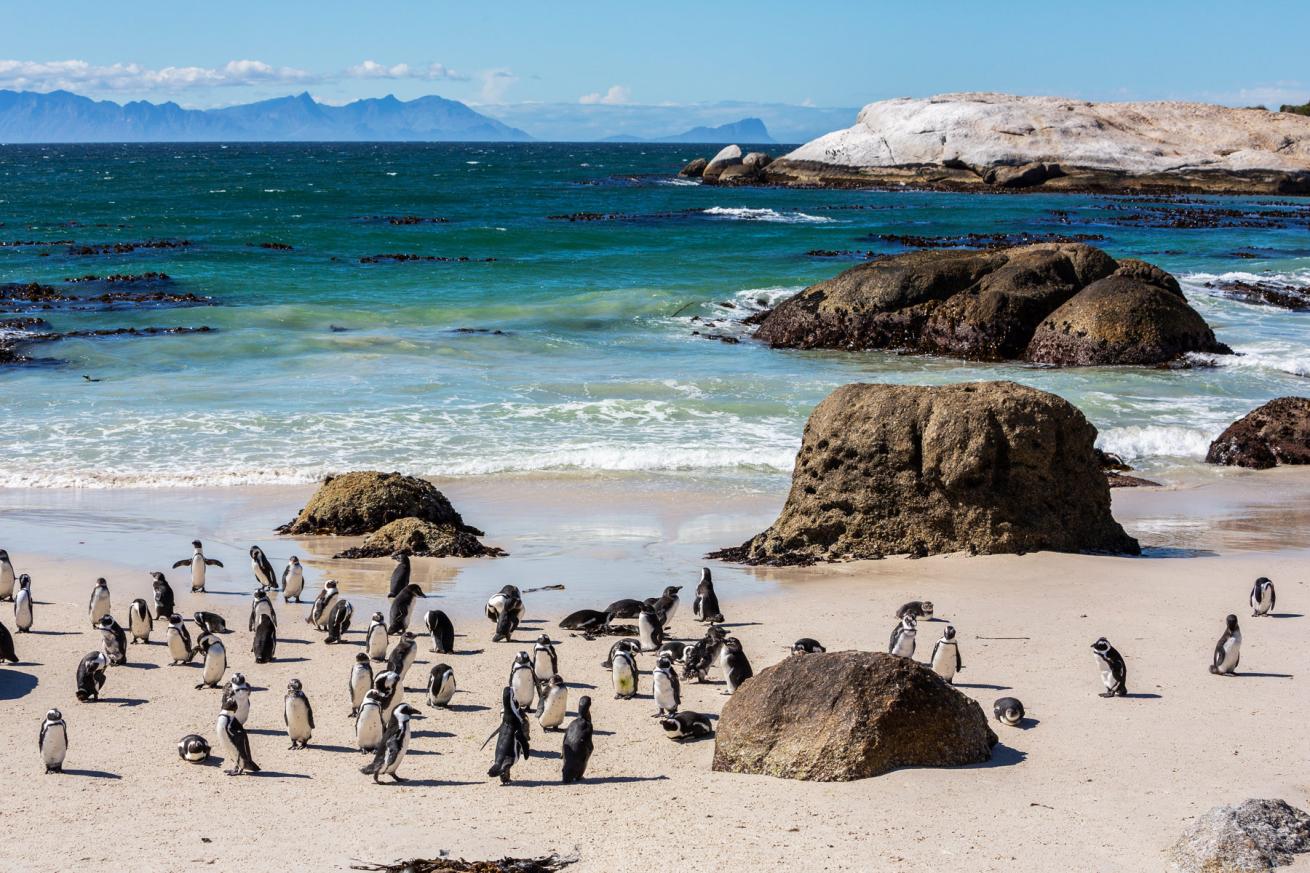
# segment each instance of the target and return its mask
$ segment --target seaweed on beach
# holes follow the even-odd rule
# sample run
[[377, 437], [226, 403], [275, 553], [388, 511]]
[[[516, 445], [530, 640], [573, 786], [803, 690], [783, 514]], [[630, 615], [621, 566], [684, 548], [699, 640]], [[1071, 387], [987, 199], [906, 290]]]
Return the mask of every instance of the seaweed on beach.
[[553, 855], [536, 858], [520, 859], [507, 857], [492, 861], [468, 861], [461, 859], [438, 858], [434, 859], [412, 859], [391, 864], [361, 863], [351, 865], [350, 869], [372, 873], [554, 873], [576, 862], [577, 858], [563, 858]]

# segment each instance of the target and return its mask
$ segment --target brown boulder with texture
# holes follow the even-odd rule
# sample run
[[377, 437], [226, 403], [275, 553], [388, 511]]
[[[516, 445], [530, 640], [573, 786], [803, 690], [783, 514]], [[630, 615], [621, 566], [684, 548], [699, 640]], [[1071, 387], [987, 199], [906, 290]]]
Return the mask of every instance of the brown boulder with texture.
[[334, 558], [364, 558], [385, 557], [402, 551], [412, 556], [445, 558], [452, 557], [498, 557], [506, 554], [502, 549], [483, 545], [473, 533], [447, 524], [437, 524], [410, 517], [394, 521], [367, 536], [361, 545], [336, 554]]
[[1254, 410], [1228, 427], [1210, 446], [1206, 458], [1207, 463], [1265, 469], [1280, 465], [1296, 465], [1310, 463], [1310, 398], [1298, 397], [1282, 397], [1270, 401]]
[[414, 517], [434, 524], [448, 526], [480, 537], [484, 532], [466, 524], [447, 498], [434, 486], [424, 479], [395, 473], [364, 471], [327, 477], [295, 519], [277, 530], [284, 534], [315, 534], [360, 535], [373, 532], [398, 519]]

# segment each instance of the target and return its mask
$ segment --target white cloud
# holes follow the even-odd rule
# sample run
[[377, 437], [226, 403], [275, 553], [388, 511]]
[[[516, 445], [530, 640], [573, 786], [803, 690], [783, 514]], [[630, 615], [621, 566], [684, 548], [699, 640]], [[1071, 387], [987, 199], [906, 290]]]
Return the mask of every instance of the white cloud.
[[37, 61], [0, 60], [0, 86], [21, 89], [43, 91], [60, 89], [79, 90], [121, 91], [151, 89], [185, 89], [199, 87], [238, 86], [265, 83], [305, 83], [317, 81], [318, 77], [306, 71], [288, 67], [275, 67], [258, 60], [233, 60], [220, 67], [175, 67], [151, 68], [131, 63], [97, 65], [81, 60]]
[[490, 103], [497, 103], [503, 100], [508, 89], [517, 82], [519, 77], [508, 69], [501, 68], [484, 71], [481, 75], [482, 87], [480, 95], [483, 102]]
[[620, 105], [627, 104], [630, 100], [631, 95], [628, 87], [620, 85], [613, 85], [603, 94], [596, 92], [584, 95], [578, 100], [582, 105]]
[[370, 59], [346, 69], [345, 76], [352, 78], [400, 79], [415, 79], [432, 81], [439, 80], [453, 80], [462, 81], [467, 80], [467, 76], [462, 75], [440, 63], [431, 63], [425, 67], [421, 66], [416, 67], [405, 63], [400, 63], [390, 66], [382, 65]]

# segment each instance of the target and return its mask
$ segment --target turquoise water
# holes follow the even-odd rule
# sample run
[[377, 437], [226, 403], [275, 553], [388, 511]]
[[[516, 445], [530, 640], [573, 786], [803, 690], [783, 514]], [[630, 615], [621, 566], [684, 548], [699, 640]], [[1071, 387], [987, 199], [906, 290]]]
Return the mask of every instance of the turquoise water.
[[[1194, 466], [1221, 427], [1267, 398], [1304, 391], [1310, 368], [1310, 317], [1215, 297], [1200, 285], [1207, 277], [1241, 271], [1310, 285], [1310, 238], [1304, 218], [1288, 227], [1185, 230], [1114, 226], [1111, 198], [1070, 195], [974, 196], [925, 193], [713, 189], [676, 180], [674, 170], [706, 148], [641, 145], [299, 145], [0, 147], [0, 239], [93, 242], [190, 239], [191, 247], [76, 257], [64, 246], [0, 248], [0, 282], [49, 282], [89, 273], [166, 271], [181, 290], [213, 296], [214, 307], [44, 313], [55, 329], [209, 324], [214, 334], [65, 340], [28, 351], [66, 364], [0, 368], [0, 486], [117, 486], [307, 482], [331, 470], [376, 467], [440, 476], [546, 471], [649, 472], [773, 488], [787, 476], [807, 413], [833, 387], [851, 381], [939, 382], [1006, 377], [1059, 393], [1077, 404], [1101, 430], [1101, 443], [1151, 470]], [[761, 301], [774, 300], [855, 263], [805, 256], [812, 249], [898, 251], [895, 245], [857, 240], [876, 233], [1022, 232], [1103, 234], [1112, 255], [1146, 257], [1185, 278], [1189, 297], [1225, 341], [1244, 354], [1213, 369], [1170, 371], [1112, 368], [1058, 371], [878, 353], [848, 354], [775, 351], [746, 340], [734, 346], [693, 336], [693, 317], [718, 319], [711, 332], [745, 336], [737, 320]], [[380, 252], [496, 260], [360, 264]], [[565, 222], [547, 216], [584, 211], [635, 215], [633, 220]], [[446, 222], [396, 226], [367, 216], [438, 216]], [[1268, 204], [1271, 198], [1215, 199], [1222, 206]], [[290, 244], [294, 251], [258, 249], [260, 241]], [[1064, 224], [1051, 210], [1072, 210], [1075, 224]]]

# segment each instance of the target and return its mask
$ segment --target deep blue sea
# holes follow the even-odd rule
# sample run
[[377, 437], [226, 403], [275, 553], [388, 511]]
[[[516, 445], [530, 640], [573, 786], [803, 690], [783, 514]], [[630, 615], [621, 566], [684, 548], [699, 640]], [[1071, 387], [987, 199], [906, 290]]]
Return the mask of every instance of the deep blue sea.
[[[211, 334], [69, 339], [28, 350], [64, 363], [0, 368], [0, 486], [126, 486], [303, 482], [346, 468], [383, 468], [444, 477], [515, 472], [645, 473], [774, 487], [788, 475], [808, 411], [832, 388], [850, 381], [942, 382], [1007, 377], [1061, 394], [1079, 406], [1100, 429], [1101, 444], [1151, 471], [1194, 467], [1224, 425], [1270, 397], [1305, 391], [1310, 368], [1310, 316], [1228, 300], [1203, 285], [1217, 276], [1247, 274], [1310, 285], [1310, 234], [1304, 218], [1263, 227], [1151, 228], [1117, 223], [1140, 204], [1121, 198], [1052, 194], [1002, 195], [710, 188], [675, 178], [679, 166], [713, 147], [630, 145], [237, 144], [0, 147], [0, 241], [57, 244], [0, 246], [0, 282], [61, 283], [75, 276], [160, 271], [173, 278], [169, 290], [209, 296], [213, 306], [41, 311], [53, 329], [208, 325]], [[1181, 277], [1192, 302], [1238, 355], [1213, 368], [1172, 371], [1131, 368], [1051, 370], [889, 354], [777, 351], [745, 339], [742, 316], [854, 264], [857, 256], [814, 257], [809, 250], [895, 252], [905, 248], [868, 235], [970, 233], [1098, 233], [1110, 254], [1150, 259]], [[75, 255], [76, 245], [186, 239], [190, 246], [103, 255]], [[1284, 198], [1206, 198], [1193, 209], [1294, 210]], [[361, 257], [398, 253], [471, 260], [361, 263]], [[607, 221], [552, 220], [579, 211], [608, 214]], [[744, 338], [736, 345], [692, 335], [695, 331]], [[392, 224], [394, 215], [443, 220]]]

